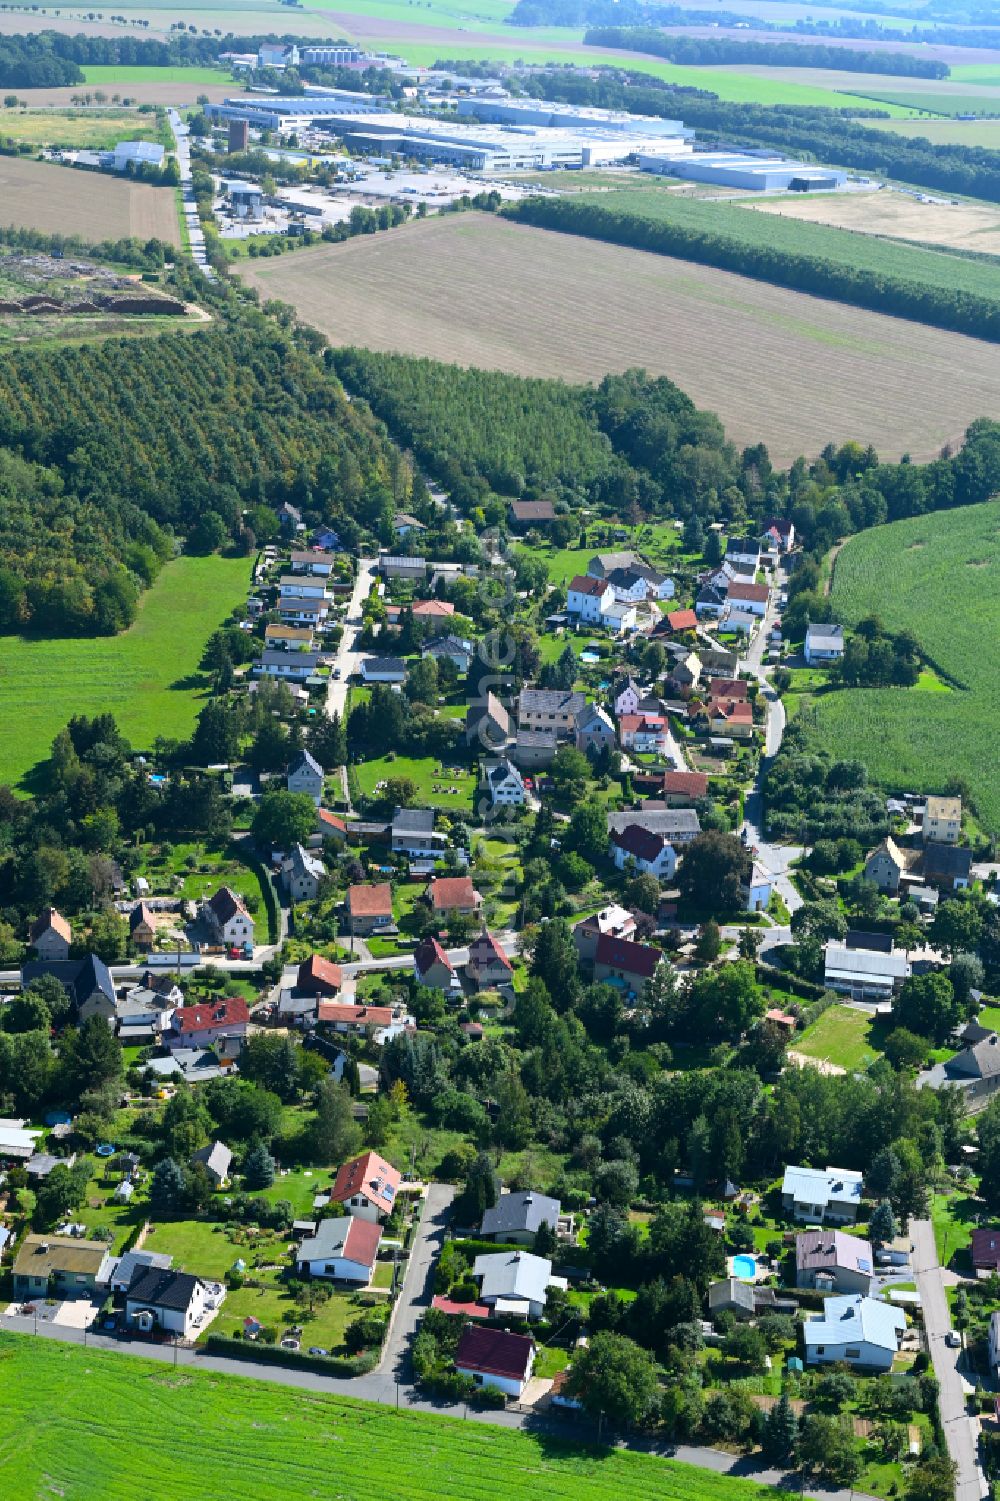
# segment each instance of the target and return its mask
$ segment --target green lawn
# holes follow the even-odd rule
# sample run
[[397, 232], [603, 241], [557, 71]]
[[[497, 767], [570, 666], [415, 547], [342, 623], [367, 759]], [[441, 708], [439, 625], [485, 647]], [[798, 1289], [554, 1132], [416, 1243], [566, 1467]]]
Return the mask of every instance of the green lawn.
[[137, 620], [129, 630], [116, 637], [60, 639], [4, 638], [0, 647], [0, 782], [18, 783], [46, 755], [56, 734], [74, 714], [112, 713], [136, 749], [148, 749], [157, 736], [189, 736], [210, 683], [197, 669], [208, 636], [245, 597], [251, 568], [247, 558], [183, 557], [168, 565], [141, 599]]
[[938, 1257], [941, 1265], [971, 1276], [972, 1270], [969, 1252], [972, 1230], [978, 1222], [978, 1209], [982, 1207], [973, 1198], [969, 1189], [963, 1188], [956, 1191], [933, 1194], [931, 1216]]
[[358, 764], [355, 768], [359, 788], [362, 794], [371, 798], [377, 797], [376, 788], [379, 782], [392, 778], [410, 778], [416, 785], [417, 791], [414, 801], [417, 806], [431, 806], [452, 811], [456, 816], [467, 817], [472, 809], [472, 797], [476, 784], [476, 773], [466, 768], [458, 770], [460, 763], [449, 769], [433, 757], [413, 758], [397, 755], [391, 760], [385, 757]]
[[794, 1050], [810, 1057], [853, 1071], [865, 1068], [876, 1056], [868, 1041], [872, 1020], [869, 1014], [841, 1005], [834, 1005], [827, 1009], [814, 1024], [793, 1039]]
[[[260, 1501], [308, 1501], [317, 1496], [335, 1495], [342, 1501], [365, 1501], [390, 1495], [397, 1501], [447, 1496], [453, 1501], [476, 1501], [500, 1494], [510, 1501], [616, 1501], [627, 1494], [634, 1501], [760, 1501], [769, 1492], [741, 1478], [730, 1478], [645, 1454], [600, 1449], [451, 1417], [411, 1413], [236, 1376], [174, 1368], [135, 1356], [0, 1334], [4, 1400], [0, 1407], [0, 1451], [4, 1456], [4, 1493], [14, 1498], [60, 1496], [72, 1501], [194, 1501], [231, 1495], [235, 1489]], [[375, 1479], [374, 1456], [382, 1456], [383, 1482]]]
[[139, 139], [166, 145], [173, 142], [158, 125], [156, 115], [129, 109], [106, 109], [3, 111], [0, 115], [0, 133], [31, 145], [68, 148], [110, 149], [123, 139]]
[[203, 66], [174, 66], [162, 67], [138, 65], [89, 65], [82, 68], [87, 86], [101, 88], [128, 84], [185, 82], [186, 83], [224, 84], [231, 78], [228, 70]]

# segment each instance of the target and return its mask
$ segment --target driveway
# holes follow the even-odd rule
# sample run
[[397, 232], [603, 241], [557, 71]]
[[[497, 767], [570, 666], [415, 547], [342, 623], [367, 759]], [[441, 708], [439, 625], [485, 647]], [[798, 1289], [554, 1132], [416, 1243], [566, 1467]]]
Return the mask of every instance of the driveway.
[[972, 1424], [967, 1414], [964, 1382], [959, 1371], [959, 1361], [964, 1351], [946, 1346], [945, 1336], [952, 1326], [931, 1221], [922, 1219], [911, 1221], [910, 1230], [913, 1246], [912, 1266], [921, 1301], [928, 1346], [939, 1388], [939, 1408], [949, 1454], [958, 1467], [955, 1495], [957, 1501], [979, 1501], [987, 1492], [986, 1482], [978, 1463], [977, 1447]]

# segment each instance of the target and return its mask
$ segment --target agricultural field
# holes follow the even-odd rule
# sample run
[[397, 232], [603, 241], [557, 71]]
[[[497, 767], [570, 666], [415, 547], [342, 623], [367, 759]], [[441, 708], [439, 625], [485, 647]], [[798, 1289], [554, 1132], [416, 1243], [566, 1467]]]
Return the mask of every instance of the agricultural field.
[[391, 233], [245, 265], [240, 272], [263, 296], [291, 303], [333, 341], [525, 374], [588, 382], [636, 365], [669, 376], [702, 408], [718, 412], [731, 438], [740, 445], [764, 440], [778, 464], [848, 439], [873, 443], [884, 458], [928, 458], [961, 436], [971, 419], [1000, 409], [1000, 366], [995, 349], [972, 338], [838, 304], [688, 262], [472, 214], [426, 220]]
[[882, 120], [878, 122], [878, 130], [891, 131], [908, 139], [921, 137], [936, 145], [950, 144], [982, 147], [992, 150], [1000, 150], [1000, 120], [985, 120], [965, 121], [950, 119], [920, 117], [922, 118]]
[[[851, 245], [858, 247], [857, 234], [913, 241], [981, 254], [1000, 255], [1000, 207], [966, 201], [923, 203], [914, 197], [884, 189], [873, 193], [825, 194], [806, 200], [788, 198], [751, 200], [747, 207], [781, 220], [783, 230], [805, 223], [854, 232]], [[906, 275], [912, 266], [937, 285], [966, 286], [984, 296], [1000, 288], [1000, 264], [949, 259], [905, 245], [893, 246], [878, 241], [858, 248]], [[1000, 147], [1000, 123], [996, 139]]]
[[875, 781], [888, 787], [938, 790], [950, 774], [965, 778], [972, 791], [981, 825], [992, 834], [1000, 831], [1000, 792], [995, 775], [995, 729], [1000, 713], [1000, 669], [989, 646], [1000, 634], [1000, 500], [877, 527], [850, 539], [837, 556], [831, 598], [848, 621], [876, 609], [889, 628], [912, 630], [940, 674], [955, 684], [955, 692], [862, 689], [838, 691], [818, 697], [814, 703], [818, 737], [838, 755], [863, 759]]
[[[944, 117], [965, 114], [1000, 116], [1000, 89], [972, 91], [945, 91], [943, 84], [936, 87], [933, 81], [904, 79], [896, 86], [886, 89], [869, 89], [865, 84], [865, 75], [858, 73], [855, 93], [871, 102], [886, 106], [892, 111], [922, 112]], [[912, 89], [906, 84], [915, 84]]]
[[168, 84], [187, 83], [203, 85], [225, 83], [231, 87], [233, 82], [227, 69], [204, 66], [180, 66], [162, 67], [138, 65], [86, 65], [82, 69], [87, 87], [102, 89], [155, 82]]
[[125, 108], [94, 110], [69, 108], [63, 111], [51, 109], [12, 110], [4, 109], [0, 114], [0, 135], [32, 146], [68, 149], [109, 149], [122, 139], [139, 139], [172, 146], [172, 137], [158, 126], [155, 115]]
[[74, 714], [114, 713], [122, 731], [138, 748], [149, 747], [157, 736], [180, 737], [190, 734], [208, 685], [197, 669], [208, 636], [245, 597], [249, 579], [249, 560], [211, 557], [183, 557], [166, 566], [141, 599], [136, 623], [120, 636], [91, 639], [33, 639], [7, 636], [0, 647], [0, 783], [17, 784], [47, 752], [53, 737]]
[[[89, 79], [85, 85], [17, 90], [18, 98], [32, 108], [68, 109], [83, 95], [94, 92], [105, 92], [113, 103], [118, 98], [124, 104], [186, 107], [195, 105], [199, 97], [204, 96], [211, 102], [221, 102], [227, 97], [240, 91], [240, 86], [218, 70], [194, 68], [165, 69], [136, 67], [129, 69], [85, 69]], [[127, 72], [131, 76], [126, 80], [92, 81], [89, 75], [96, 71]], [[5, 117], [0, 114], [0, 126]]]
[[144, 239], [155, 237], [178, 247], [180, 243], [177, 203], [172, 189], [91, 173], [47, 162], [0, 156], [0, 228], [12, 225], [34, 228], [47, 233], [77, 234], [92, 242], [131, 236]]
[[[0, 1343], [5, 1399], [0, 1409], [0, 1450], [5, 1456], [5, 1483], [11, 1497], [59, 1494], [68, 1501], [183, 1501], [230, 1494], [237, 1472], [241, 1490], [261, 1501], [306, 1501], [334, 1490], [341, 1501], [368, 1501], [373, 1494], [372, 1455], [391, 1455], [394, 1501], [416, 1501], [434, 1494], [469, 1501], [500, 1492], [511, 1501], [614, 1501], [626, 1494], [638, 1501], [761, 1501], [783, 1493], [653, 1456], [593, 1448], [477, 1422], [407, 1412], [228, 1374], [182, 1369], [121, 1353], [89, 1350], [31, 1337], [1, 1334]], [[142, 1453], [137, 1463], [136, 1436], [142, 1434]]]

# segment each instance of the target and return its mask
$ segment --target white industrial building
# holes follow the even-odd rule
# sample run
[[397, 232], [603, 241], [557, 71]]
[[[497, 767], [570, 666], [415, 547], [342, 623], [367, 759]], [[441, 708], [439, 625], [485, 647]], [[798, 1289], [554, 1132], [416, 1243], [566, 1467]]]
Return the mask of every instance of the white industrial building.
[[261, 95], [234, 96], [219, 104], [204, 105], [204, 113], [208, 119], [221, 121], [246, 120], [253, 127], [291, 131], [305, 130], [315, 125], [385, 110], [391, 101], [387, 97], [346, 90], [329, 90], [319, 94], [308, 94], [295, 96]]
[[596, 128], [607, 134], [615, 132], [631, 136], [686, 139], [695, 134], [680, 121], [588, 106], [579, 106], [560, 102], [515, 98], [459, 98], [456, 102], [457, 115], [485, 123], [533, 126], [567, 130]]
[[[165, 154], [163, 145], [145, 141], [122, 141], [115, 146], [113, 152], [107, 154], [111, 159], [111, 163], [116, 172], [125, 172], [129, 166], [150, 166], [158, 168], [162, 166]], [[102, 153], [102, 163], [106, 154]]]
[[846, 173], [811, 163], [793, 161], [768, 151], [714, 152], [694, 152], [678, 160], [677, 152], [656, 147], [638, 152], [638, 166], [644, 171], [717, 185], [759, 191], [828, 191], [844, 186]]

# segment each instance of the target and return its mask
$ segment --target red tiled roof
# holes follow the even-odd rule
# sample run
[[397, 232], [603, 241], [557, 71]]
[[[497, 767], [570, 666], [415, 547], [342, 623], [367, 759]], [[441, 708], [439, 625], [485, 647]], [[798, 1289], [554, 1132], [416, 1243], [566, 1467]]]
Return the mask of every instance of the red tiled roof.
[[391, 887], [387, 882], [377, 884], [358, 884], [349, 886], [347, 894], [347, 907], [352, 916], [392, 916], [392, 894]]
[[589, 596], [601, 596], [607, 592], [610, 587], [606, 579], [593, 578], [587, 575], [577, 575], [570, 582], [568, 586], [568, 592], [578, 593]]
[[370, 1268], [374, 1266], [381, 1237], [381, 1227], [377, 1224], [358, 1217], [352, 1217], [344, 1243], [343, 1254], [345, 1258]]
[[299, 966], [297, 977], [297, 988], [315, 994], [335, 994], [341, 989], [343, 981], [342, 971], [340, 966], [318, 955], [314, 954]]
[[141, 925], [154, 927], [154, 919], [152, 909], [144, 902], [140, 902], [131, 910], [129, 920], [132, 933]]
[[698, 623], [698, 617], [693, 609], [683, 609], [667, 613], [665, 618], [671, 630], [675, 631], [692, 630], [696, 628]]
[[489, 1374], [512, 1380], [524, 1381], [532, 1356], [533, 1342], [528, 1336], [512, 1333], [494, 1326], [470, 1325], [463, 1329], [454, 1357], [456, 1367]]
[[450, 616], [455, 613], [455, 607], [453, 603], [436, 600], [414, 602], [412, 613], [415, 618], [438, 617]]
[[401, 1181], [400, 1173], [377, 1153], [370, 1151], [341, 1166], [337, 1174], [331, 1195], [331, 1201], [342, 1203], [360, 1193], [379, 1209], [388, 1214], [392, 1211]]
[[488, 961], [495, 961], [501, 963], [508, 969], [512, 969], [512, 965], [499, 942], [493, 934], [486, 929], [470, 944], [470, 958], [475, 958], [478, 962]]
[[769, 590], [767, 585], [752, 583], [740, 583], [735, 582], [729, 587], [729, 600], [740, 599], [763, 603], [767, 603], [769, 596]]
[[434, 963], [441, 963], [450, 973], [454, 972], [451, 962], [437, 939], [432, 936], [428, 936], [421, 941], [414, 953], [415, 967], [419, 973], [426, 973]]
[[635, 824], [629, 824], [622, 831], [613, 835], [613, 842], [627, 854], [650, 862], [656, 860], [661, 853], [666, 842], [661, 836]]
[[972, 1260], [975, 1268], [995, 1268], [1000, 1270], [1000, 1227], [985, 1227], [972, 1230]]
[[450, 1315], [463, 1315], [471, 1319], [487, 1319], [491, 1317], [492, 1311], [490, 1306], [476, 1302], [470, 1303], [456, 1302], [442, 1295], [435, 1295], [432, 1300], [432, 1307], [440, 1310]]
[[663, 789], [665, 794], [683, 794], [697, 799], [707, 795], [709, 778], [707, 774], [696, 772], [666, 771], [663, 778]]
[[44, 933], [50, 930], [55, 932], [69, 944], [72, 940], [72, 933], [69, 923], [56, 909], [49, 907], [44, 909], [30, 930], [29, 938], [32, 943]]
[[712, 677], [707, 686], [712, 697], [748, 700], [748, 691], [749, 685], [745, 679], [718, 678]]
[[616, 938], [609, 934], [602, 934], [596, 943], [595, 963], [604, 964], [644, 978], [651, 978], [663, 956], [659, 949], [635, 943], [629, 940]]
[[477, 903], [477, 894], [469, 877], [433, 878], [429, 883], [427, 889], [433, 907], [438, 911], [442, 911], [457, 907], [472, 909]]
[[318, 1021], [334, 1023], [338, 1022], [376, 1026], [388, 1026], [392, 1020], [392, 1008], [388, 1006], [369, 1006], [343, 1003], [331, 1001], [320, 1001], [317, 1011]]
[[752, 724], [753, 720], [752, 706], [748, 702], [728, 699], [722, 700], [715, 699], [710, 701], [709, 707], [711, 714], [718, 716], [735, 723], [747, 723]]
[[228, 997], [215, 1002], [177, 1008], [173, 1014], [171, 1025], [174, 1030], [182, 1034], [222, 1027], [233, 1027], [249, 1023], [249, 1011], [245, 1000], [241, 997]]
[[318, 821], [322, 825], [334, 829], [340, 833], [346, 834], [347, 826], [344, 820], [326, 809], [321, 808], [317, 810]]

